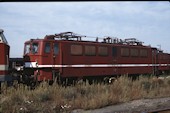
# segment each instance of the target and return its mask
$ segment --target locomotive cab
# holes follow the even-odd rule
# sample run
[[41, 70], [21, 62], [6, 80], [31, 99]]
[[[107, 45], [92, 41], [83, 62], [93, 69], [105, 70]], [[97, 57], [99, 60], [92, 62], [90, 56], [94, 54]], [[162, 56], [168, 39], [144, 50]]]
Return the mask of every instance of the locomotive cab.
[[51, 80], [53, 79], [53, 75], [54, 71], [53, 71], [54, 69], [56, 73], [58, 69], [59, 71], [59, 68], [55, 65], [53, 64], [59, 63], [59, 44], [56, 40], [46, 39], [32, 39], [29, 41], [25, 42], [24, 51], [24, 63], [25, 61], [24, 70], [24, 75], [28, 80], [28, 77], [34, 80], [35, 81]]

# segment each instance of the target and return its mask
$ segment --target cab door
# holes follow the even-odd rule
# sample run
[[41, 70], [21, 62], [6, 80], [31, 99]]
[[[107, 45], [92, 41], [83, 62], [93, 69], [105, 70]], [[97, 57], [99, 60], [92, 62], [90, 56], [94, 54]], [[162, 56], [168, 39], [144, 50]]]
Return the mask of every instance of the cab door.
[[44, 52], [42, 61], [42, 65], [43, 65], [47, 68], [52, 67], [53, 61], [53, 56], [52, 58], [53, 54], [52, 47], [52, 43], [48, 41], [47, 41], [45, 42], [44, 43]]
[[60, 59], [59, 58], [59, 43], [57, 42], [53, 42], [52, 52], [53, 54], [53, 59], [52, 57], [53, 61], [53, 65], [52, 63], [53, 67], [59, 67], [59, 63]]
[[47, 68], [52, 68], [53, 69], [61, 67], [60, 66], [59, 63], [60, 65], [59, 60], [60, 62], [59, 53], [59, 43], [55, 41], [51, 41], [50, 43], [50, 41], [46, 41], [45, 43], [44, 41], [44, 52], [42, 61], [44, 66]]
[[61, 48], [58, 46], [60, 46], [58, 42], [56, 41], [55, 40], [52, 44], [52, 55], [53, 53], [52, 58], [52, 77], [53, 81], [58, 80], [56, 81], [60, 81], [60, 74], [62, 69], [62, 65], [60, 56], [61, 56], [60, 52], [61, 52], [59, 48]]
[[41, 62], [38, 62], [39, 70], [40, 68], [39, 73], [38, 79], [39, 81], [44, 80], [54, 80], [57, 70], [60, 67], [56, 67], [58, 66], [59, 56], [58, 58], [59, 48], [58, 43], [53, 40], [45, 40], [42, 45], [43, 45], [42, 53]]

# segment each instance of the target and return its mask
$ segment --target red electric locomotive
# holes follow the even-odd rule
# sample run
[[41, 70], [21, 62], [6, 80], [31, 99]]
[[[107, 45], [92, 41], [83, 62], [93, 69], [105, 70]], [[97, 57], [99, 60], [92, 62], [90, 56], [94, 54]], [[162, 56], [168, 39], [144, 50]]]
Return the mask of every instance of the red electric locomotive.
[[128, 74], [132, 75], [137, 74], [157, 74], [161, 72], [170, 70], [170, 55], [162, 52], [156, 48], [151, 47], [142, 45], [142, 42], [138, 41], [133, 38], [122, 40], [117, 39], [113, 39], [109, 37], [104, 38], [103, 42], [99, 42], [97, 37], [96, 41], [81, 41], [82, 36], [77, 35], [71, 32], [65, 32], [60, 34], [50, 35], [46, 35], [44, 39], [32, 39], [25, 42], [24, 53], [24, 63], [25, 61], [24, 70], [24, 74], [23, 78], [26, 78], [27, 81], [29, 77], [30, 78], [35, 81], [50, 80], [54, 80], [56, 77], [63, 80], [67, 79], [90, 78], [96, 78], [94, 79], [103, 78], [101, 79], [107, 78], [111, 78], [116, 75]]
[[9, 46], [7, 41], [3, 33], [3, 31], [4, 30], [0, 29], [0, 82], [5, 81], [10, 81], [12, 79], [10, 75], [9, 74], [8, 68], [9, 66], [9, 52], [10, 46]]

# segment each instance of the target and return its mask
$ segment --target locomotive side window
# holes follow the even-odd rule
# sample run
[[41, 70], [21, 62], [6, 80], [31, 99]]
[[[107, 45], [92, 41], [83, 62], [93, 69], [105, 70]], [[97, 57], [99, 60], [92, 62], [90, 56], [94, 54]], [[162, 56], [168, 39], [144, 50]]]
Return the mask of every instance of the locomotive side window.
[[131, 56], [133, 57], [137, 57], [138, 55], [138, 49], [136, 49], [132, 48], [134, 49], [130, 49]]
[[45, 53], [50, 53], [50, 43], [46, 43], [45, 46]]
[[129, 48], [121, 48], [121, 56], [123, 56], [128, 57], [129, 55]]
[[108, 48], [106, 47], [98, 47], [98, 54], [101, 56], [107, 56], [108, 54]]
[[71, 45], [71, 55], [82, 55], [83, 52], [82, 45]]
[[57, 55], [59, 51], [59, 48], [57, 43], [55, 43], [54, 46], [54, 54], [56, 54]]
[[95, 46], [85, 46], [85, 55], [90, 56], [95, 56], [96, 54], [96, 50]]
[[33, 43], [32, 46], [32, 52], [33, 54], [38, 53], [38, 43]]
[[117, 49], [118, 48], [114, 47], [112, 49], [112, 56], [117, 56]]
[[30, 52], [30, 44], [26, 44], [25, 46], [25, 50], [24, 53], [27, 54]]
[[143, 57], [147, 57], [148, 56], [148, 52], [147, 49], [141, 49], [140, 52], [140, 56]]

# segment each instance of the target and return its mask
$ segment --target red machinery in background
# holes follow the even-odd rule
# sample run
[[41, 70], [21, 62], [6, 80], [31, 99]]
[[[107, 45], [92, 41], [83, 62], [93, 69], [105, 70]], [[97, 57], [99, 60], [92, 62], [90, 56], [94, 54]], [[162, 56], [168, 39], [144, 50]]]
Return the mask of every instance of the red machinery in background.
[[11, 75], [9, 73], [9, 54], [10, 46], [9, 46], [7, 41], [3, 33], [3, 31], [4, 30], [0, 29], [0, 82], [7, 81], [11, 81], [12, 79]]

